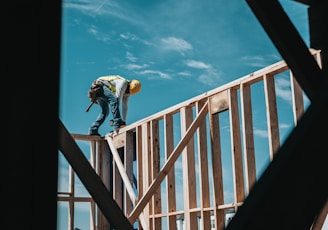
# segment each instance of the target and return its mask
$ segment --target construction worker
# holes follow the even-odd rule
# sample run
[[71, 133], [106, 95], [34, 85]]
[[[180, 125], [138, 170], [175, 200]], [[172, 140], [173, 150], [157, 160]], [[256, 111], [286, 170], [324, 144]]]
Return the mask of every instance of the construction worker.
[[[100, 92], [98, 93], [96, 98], [93, 102], [99, 105], [101, 109], [100, 113], [89, 129], [89, 135], [100, 135], [98, 132], [99, 127], [102, 125], [109, 114], [109, 108], [114, 118], [110, 122], [114, 129], [114, 132], [117, 132], [118, 130], [126, 125], [126, 121], [128, 108], [128, 102], [130, 95], [133, 95], [137, 93], [141, 90], [141, 83], [137, 80], [128, 80], [123, 77], [119, 75], [110, 75], [106, 76], [101, 76], [95, 81], [100, 84]], [[119, 111], [121, 107], [121, 112]]]

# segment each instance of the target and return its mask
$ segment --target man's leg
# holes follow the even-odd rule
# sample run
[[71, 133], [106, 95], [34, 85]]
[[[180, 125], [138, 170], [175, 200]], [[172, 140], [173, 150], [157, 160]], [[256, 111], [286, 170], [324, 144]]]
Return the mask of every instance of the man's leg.
[[101, 108], [101, 112], [97, 117], [95, 121], [94, 121], [89, 129], [89, 135], [100, 135], [98, 132], [99, 127], [103, 124], [105, 120], [109, 113], [109, 108], [107, 102], [105, 98], [99, 98], [98, 101], [98, 103]]
[[120, 128], [121, 126], [125, 124], [121, 118], [120, 110], [119, 109], [119, 102], [118, 98], [115, 97], [110, 100], [110, 107], [112, 112], [113, 118], [113, 123], [112, 123], [114, 130], [116, 130]]
[[118, 98], [107, 88], [106, 90], [104, 87], [104, 95], [108, 98], [108, 102], [113, 116], [112, 122], [110, 122], [110, 125], [112, 125], [114, 129], [115, 130], [119, 129], [122, 125], [125, 125], [125, 122], [122, 121], [120, 110], [120, 103], [119, 98]]

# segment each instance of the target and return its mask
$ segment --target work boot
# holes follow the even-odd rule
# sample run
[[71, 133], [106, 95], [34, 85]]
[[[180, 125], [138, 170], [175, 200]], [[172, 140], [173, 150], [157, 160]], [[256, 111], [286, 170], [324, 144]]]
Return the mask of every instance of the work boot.
[[[126, 126], [126, 122], [122, 121], [121, 126], [120, 124], [119, 128], [122, 128]], [[114, 120], [110, 120], [109, 123], [110, 126], [114, 126]]]
[[88, 135], [93, 135], [100, 136], [99, 132], [98, 134], [98, 129], [94, 129], [90, 128], [89, 131]]
[[119, 126], [114, 128], [114, 131], [117, 133], [120, 131], [118, 130], [126, 126], [126, 123], [124, 122], [122, 122]]
[[123, 121], [119, 127], [120, 128], [122, 128], [126, 126], [126, 122]]

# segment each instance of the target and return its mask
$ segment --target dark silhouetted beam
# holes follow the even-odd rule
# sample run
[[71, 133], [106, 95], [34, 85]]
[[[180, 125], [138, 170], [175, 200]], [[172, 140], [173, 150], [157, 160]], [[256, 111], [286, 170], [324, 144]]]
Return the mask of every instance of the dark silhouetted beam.
[[293, 0], [296, 2], [302, 3], [303, 4], [310, 5], [311, 0]]
[[324, 79], [322, 72], [317, 63], [312, 56], [303, 40], [277, 0], [246, 0], [253, 12], [283, 58], [293, 73], [296, 79], [312, 102], [315, 97], [317, 92], [320, 88]]
[[59, 144], [58, 148], [62, 153], [65, 157], [80, 179], [96, 203], [110, 224], [114, 226], [115, 229], [120, 230], [126, 230], [133, 229], [131, 224], [122, 212], [122, 211], [113, 198], [112, 194], [105, 186], [90, 164], [71, 135], [64, 126], [60, 120], [59, 120], [58, 124], [59, 128]]

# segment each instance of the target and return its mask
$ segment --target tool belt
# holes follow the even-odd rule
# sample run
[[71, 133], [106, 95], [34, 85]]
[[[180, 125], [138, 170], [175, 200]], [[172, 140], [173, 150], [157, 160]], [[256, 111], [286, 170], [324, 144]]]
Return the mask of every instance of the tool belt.
[[96, 103], [97, 103], [98, 96], [99, 98], [103, 93], [103, 88], [104, 82], [97, 79], [98, 80], [94, 80], [91, 85], [89, 90], [88, 91], [88, 98], [89, 98], [91, 102]]

